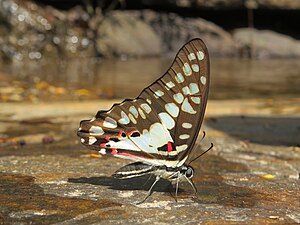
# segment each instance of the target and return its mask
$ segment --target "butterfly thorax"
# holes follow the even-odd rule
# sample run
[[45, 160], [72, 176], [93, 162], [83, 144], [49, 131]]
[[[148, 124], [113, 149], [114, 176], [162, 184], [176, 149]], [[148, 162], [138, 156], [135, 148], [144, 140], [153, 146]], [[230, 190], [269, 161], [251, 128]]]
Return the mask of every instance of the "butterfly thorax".
[[[159, 167], [158, 171], [162, 171], [161, 177], [168, 180], [180, 180], [184, 177], [185, 177], [189, 179], [193, 178], [194, 170], [191, 166], [187, 165], [181, 165], [183, 166], [172, 168], [174, 167], [167, 167], [160, 169]], [[158, 175], [155, 171], [154, 174]]]

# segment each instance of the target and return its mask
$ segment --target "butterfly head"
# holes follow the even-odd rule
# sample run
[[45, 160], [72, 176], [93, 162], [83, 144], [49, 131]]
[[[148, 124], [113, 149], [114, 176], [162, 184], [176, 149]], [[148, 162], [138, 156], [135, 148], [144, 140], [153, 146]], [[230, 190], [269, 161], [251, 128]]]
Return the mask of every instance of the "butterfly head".
[[190, 166], [183, 166], [181, 169], [181, 174], [185, 176], [186, 178], [191, 179], [193, 177], [194, 173], [194, 169]]

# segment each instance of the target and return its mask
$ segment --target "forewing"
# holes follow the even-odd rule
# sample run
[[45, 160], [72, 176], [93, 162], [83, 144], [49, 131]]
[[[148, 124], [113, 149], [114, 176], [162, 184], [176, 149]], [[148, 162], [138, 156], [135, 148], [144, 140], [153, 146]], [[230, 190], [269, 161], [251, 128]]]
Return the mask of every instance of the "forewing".
[[183, 164], [192, 150], [196, 140], [203, 120], [208, 96], [209, 86], [209, 58], [207, 48], [201, 39], [194, 39], [182, 47], [168, 71], [159, 79], [147, 88], [143, 90], [139, 98], [149, 100], [152, 102], [151, 107], [155, 109], [161, 119], [162, 124], [167, 127], [174, 142], [175, 148], [168, 154], [178, 161], [177, 167], [178, 166]]
[[115, 156], [131, 159], [137, 161], [141, 161], [155, 165], [165, 165], [169, 167], [175, 167], [183, 164], [192, 149], [197, 137], [203, 118], [208, 95], [209, 77], [209, 62], [207, 50], [203, 42], [199, 39], [195, 39], [185, 44], [178, 53], [172, 65], [164, 75], [142, 91], [140, 95], [135, 99], [129, 100], [124, 100], [122, 103], [116, 104], [108, 111], [99, 111], [93, 120], [86, 121], [82, 121], [78, 134], [81, 137], [82, 143], [91, 148], [99, 150], [103, 154], [111, 153]]

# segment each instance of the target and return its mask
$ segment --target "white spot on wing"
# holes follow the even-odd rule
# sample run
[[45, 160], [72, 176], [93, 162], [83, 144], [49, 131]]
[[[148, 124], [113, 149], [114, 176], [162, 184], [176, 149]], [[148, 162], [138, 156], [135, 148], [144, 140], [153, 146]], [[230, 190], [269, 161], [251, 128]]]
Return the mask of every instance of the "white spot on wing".
[[194, 53], [190, 53], [188, 56], [188, 58], [190, 61], [196, 59], [195, 54]]
[[101, 148], [99, 152], [101, 154], [105, 155], [106, 153], [106, 149], [105, 148]]
[[192, 128], [192, 124], [184, 122], [183, 124], [182, 122], [182, 127], [186, 129], [188, 129]]
[[184, 78], [181, 73], [177, 73], [175, 77], [175, 78], [178, 84], [179, 83], [183, 83], [184, 82]]
[[179, 113], [179, 109], [176, 105], [175, 103], [167, 103], [165, 106], [166, 111], [172, 116], [175, 117], [177, 117]]
[[103, 126], [109, 128], [116, 128], [117, 126], [117, 122], [113, 119], [109, 117], [106, 117], [103, 123]]
[[190, 89], [188, 89], [190, 88], [186, 86], [182, 88], [183, 93], [186, 95], [190, 95], [191, 93]]
[[192, 65], [192, 70], [195, 72], [199, 72], [199, 65], [195, 64]]
[[97, 126], [91, 126], [91, 128], [89, 130], [90, 133], [99, 135], [103, 135], [104, 133], [103, 129], [101, 127]]
[[199, 91], [198, 85], [195, 83], [190, 83], [189, 85], [190, 91], [192, 95], [198, 93]]
[[188, 63], [184, 63], [182, 68], [184, 72], [185, 75], [187, 76], [191, 76], [192, 75], [192, 71], [190, 65]]
[[135, 107], [133, 106], [132, 105], [129, 109], [129, 110], [135, 117], [136, 119], [138, 117], [138, 113]]
[[142, 105], [141, 103], [141, 107], [148, 115], [151, 111], [151, 108], [148, 104], [144, 103]]
[[188, 63], [184, 63], [183, 68], [182, 68], [186, 76], [190, 76], [192, 73], [191, 69]]
[[196, 114], [196, 112], [192, 107], [189, 102], [187, 98], [186, 97], [181, 107], [182, 111], [186, 112], [190, 114]]
[[147, 104], [151, 104], [152, 103], [150, 99], [146, 99], [146, 101], [149, 103]]
[[187, 134], [183, 134], [178, 137], [183, 140], [190, 138], [189, 137], [191, 136]]
[[140, 148], [129, 139], [123, 139], [117, 142], [111, 141], [110, 141], [106, 144], [110, 145], [109, 149], [110, 148], [124, 149], [136, 151], [140, 151]]
[[125, 125], [129, 123], [130, 121], [128, 117], [125, 112], [121, 111], [121, 116], [122, 118], [118, 120], [119, 123]]
[[163, 112], [161, 113], [158, 114], [158, 115], [161, 120], [161, 121], [165, 126], [168, 130], [171, 130], [173, 127], [174, 129], [175, 123], [174, 119], [167, 113]]
[[132, 123], [136, 124], [137, 122], [134, 117], [130, 112], [128, 115], [130, 119], [132, 122]]
[[175, 101], [179, 104], [181, 104], [183, 102], [184, 98], [182, 94], [180, 93], [176, 93], [178, 94], [174, 94], [173, 97]]
[[166, 83], [166, 87], [168, 87], [170, 89], [174, 87], [176, 85], [171, 81], [170, 81]]
[[191, 97], [191, 100], [196, 104], [200, 104], [201, 100], [200, 97]]
[[138, 111], [140, 115], [143, 119], [146, 119], [146, 117], [143, 111], [139, 108], [138, 107]]
[[151, 137], [152, 142], [154, 146], [158, 147], [162, 146], [166, 144], [170, 141], [170, 142], [174, 142], [173, 141], [171, 137], [169, 132], [164, 127], [161, 123], [155, 123], [150, 126], [149, 133]]
[[95, 144], [94, 143], [98, 140], [94, 137], [89, 137], [89, 145]]
[[204, 53], [202, 51], [198, 51], [197, 54], [198, 60], [200, 60], [200, 61], [204, 59]]
[[164, 92], [160, 90], [159, 90], [155, 91], [154, 97], [155, 96], [157, 98], [163, 96], [164, 94]]
[[200, 80], [203, 85], [207, 84], [206, 83], [206, 77], [202, 76], [201, 76]]
[[186, 144], [180, 146], [176, 146], [176, 150], [177, 152], [181, 152], [187, 149], [188, 145]]
[[85, 141], [85, 140], [86, 139], [82, 138], [80, 139], [83, 144]]

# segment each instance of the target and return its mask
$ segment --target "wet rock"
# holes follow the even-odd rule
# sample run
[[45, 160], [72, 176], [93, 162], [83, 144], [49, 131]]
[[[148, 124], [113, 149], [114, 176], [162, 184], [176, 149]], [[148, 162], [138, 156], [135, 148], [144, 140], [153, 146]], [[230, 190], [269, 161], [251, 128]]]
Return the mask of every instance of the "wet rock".
[[277, 57], [281, 58], [286, 57], [300, 57], [300, 40], [297, 40], [285, 35], [277, 33], [273, 31], [267, 30], [260, 30], [246, 28], [236, 29], [233, 33], [233, 37], [236, 42], [240, 43], [241, 47], [241, 56], [249, 56], [255, 58], [266, 58]]
[[[174, 187], [167, 188], [169, 183], [163, 180], [155, 186], [154, 192], [145, 203], [138, 205], [134, 204], [143, 198], [154, 180], [148, 177], [138, 177], [130, 179], [119, 180], [110, 176], [116, 170], [126, 164], [125, 160], [112, 157], [99, 157], [96, 151], [88, 150], [81, 146], [76, 136], [76, 130], [81, 119], [87, 118], [97, 110], [107, 108], [118, 100], [104, 101], [61, 102], [42, 104], [22, 103], [3, 103], [0, 109], [0, 118], [6, 118], [5, 122], [0, 124], [1, 133], [5, 133], [0, 139], [19, 132], [33, 140], [29, 132], [53, 131], [54, 142], [50, 145], [39, 143], [29, 143], [25, 146], [17, 148], [10, 146], [0, 146], [0, 224], [156, 224], [200, 224], [299, 224], [299, 188], [300, 154], [298, 147], [291, 147], [299, 138], [299, 132], [292, 128], [299, 124], [299, 99], [292, 101], [287, 99], [277, 100], [275, 105], [265, 106], [269, 100], [257, 99], [245, 100], [209, 101], [206, 117], [203, 128], [206, 132], [206, 137], [195, 151], [196, 155], [213, 141], [215, 149], [191, 164], [195, 169], [194, 182], [198, 189], [198, 200], [187, 182], [180, 182], [177, 203], [168, 191], [174, 195]], [[279, 111], [273, 109], [285, 107], [293, 105], [294, 110]], [[63, 137], [62, 141], [56, 140], [59, 136]]]

